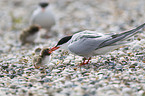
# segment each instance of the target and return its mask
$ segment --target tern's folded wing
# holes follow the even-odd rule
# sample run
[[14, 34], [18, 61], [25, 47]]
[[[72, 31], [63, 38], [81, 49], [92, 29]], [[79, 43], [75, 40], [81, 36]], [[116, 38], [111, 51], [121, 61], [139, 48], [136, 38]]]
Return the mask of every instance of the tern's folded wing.
[[[122, 41], [128, 39], [130, 37], [136, 34], [136, 33], [138, 33], [140, 29], [141, 29], [145, 27], [145, 23], [137, 27], [137, 28], [124, 32], [120, 34], [113, 35], [110, 37], [111, 38], [105, 41], [102, 44], [100, 44], [100, 46], [97, 48], [96, 49], [98, 49], [106, 46], [109, 46], [113, 44], [116, 44], [117, 43], [119, 44], [119, 43], [123, 43], [119, 41]], [[119, 42], [119, 43], [118, 42]]]
[[83, 38], [77, 41], [73, 42], [68, 45], [68, 49], [73, 53], [79, 55], [86, 55], [93, 51], [103, 42], [105, 42], [103, 41], [107, 39], [105, 38], [99, 37], [101, 38]]

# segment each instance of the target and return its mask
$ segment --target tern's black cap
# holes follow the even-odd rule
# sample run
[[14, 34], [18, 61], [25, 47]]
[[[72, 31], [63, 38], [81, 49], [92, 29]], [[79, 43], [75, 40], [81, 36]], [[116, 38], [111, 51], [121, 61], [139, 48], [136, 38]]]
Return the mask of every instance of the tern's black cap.
[[72, 37], [73, 36], [68, 36], [64, 37], [58, 42], [56, 46], [61, 45], [68, 42]]
[[47, 7], [49, 4], [48, 2], [40, 2], [39, 5], [40, 6], [43, 8]]

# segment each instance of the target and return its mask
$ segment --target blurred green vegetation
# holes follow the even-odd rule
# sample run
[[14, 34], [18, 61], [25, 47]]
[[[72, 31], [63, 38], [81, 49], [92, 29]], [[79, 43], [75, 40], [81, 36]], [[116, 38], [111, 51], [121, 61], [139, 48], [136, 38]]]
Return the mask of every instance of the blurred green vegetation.
[[21, 17], [15, 17], [13, 13], [14, 12], [10, 12], [9, 14], [12, 20], [12, 23], [11, 30], [16, 30], [21, 29], [17, 26], [20, 24], [22, 24], [23, 20], [23, 18]]

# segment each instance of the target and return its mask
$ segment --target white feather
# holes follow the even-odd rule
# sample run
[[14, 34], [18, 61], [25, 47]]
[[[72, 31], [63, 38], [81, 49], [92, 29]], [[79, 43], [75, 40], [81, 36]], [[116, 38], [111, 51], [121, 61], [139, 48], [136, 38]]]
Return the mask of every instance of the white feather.
[[32, 24], [37, 24], [41, 26], [41, 27], [47, 29], [48, 30], [52, 29], [50, 28], [55, 25], [55, 19], [53, 13], [52, 14], [51, 9], [50, 11], [48, 7], [46, 8], [45, 9], [43, 12], [41, 7], [39, 7], [33, 12], [30, 23], [30, 24], [34, 25]]
[[49, 63], [51, 59], [51, 54], [50, 56], [46, 56], [43, 58], [42, 65], [45, 65]]
[[31, 35], [26, 38], [26, 41], [30, 42], [34, 42], [34, 41], [37, 37], [37, 33], [33, 34], [35, 35]]

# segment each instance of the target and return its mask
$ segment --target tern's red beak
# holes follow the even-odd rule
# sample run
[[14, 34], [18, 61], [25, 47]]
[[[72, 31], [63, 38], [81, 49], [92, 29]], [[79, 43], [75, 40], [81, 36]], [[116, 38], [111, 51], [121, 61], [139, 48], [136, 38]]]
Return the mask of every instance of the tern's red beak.
[[49, 52], [50, 54], [54, 51], [60, 48], [61, 47], [54, 47], [50, 49]]
[[39, 26], [37, 27], [40, 29], [43, 27]]
[[46, 11], [45, 10], [45, 8], [42, 8], [42, 12]]

